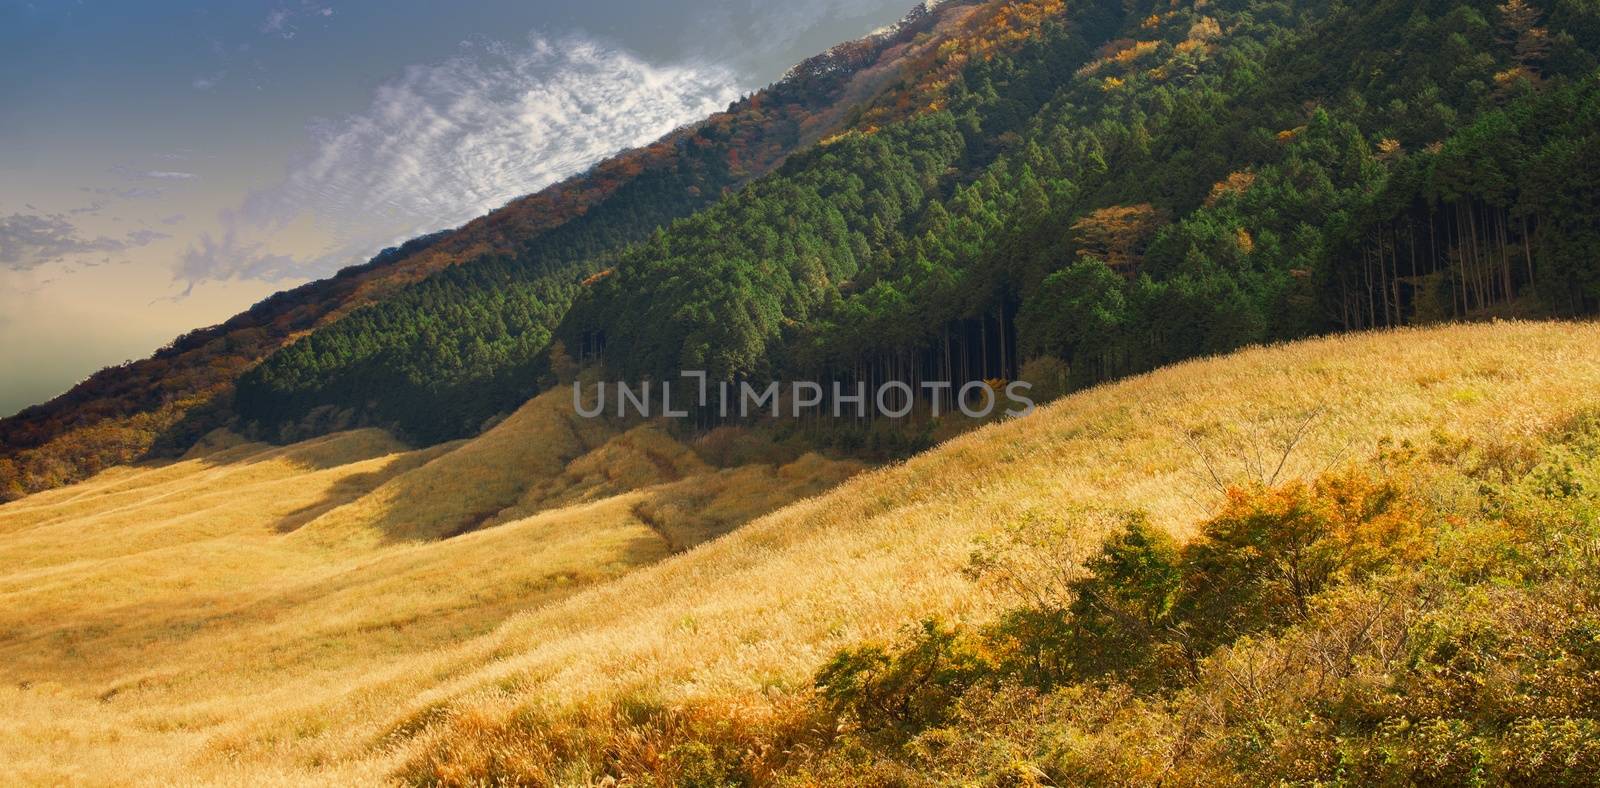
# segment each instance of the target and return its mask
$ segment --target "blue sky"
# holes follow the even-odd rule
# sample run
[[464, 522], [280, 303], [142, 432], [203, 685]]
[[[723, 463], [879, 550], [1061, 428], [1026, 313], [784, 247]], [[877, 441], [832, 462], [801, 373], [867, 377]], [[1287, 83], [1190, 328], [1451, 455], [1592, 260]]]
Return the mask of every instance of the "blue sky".
[[775, 79], [795, 61], [899, 19], [913, 0], [591, 0], [584, 2], [365, 0], [212, 3], [208, 2], [0, 1], [0, 197], [0, 416], [55, 395], [101, 366], [143, 356], [184, 330], [220, 321], [269, 293], [330, 273], [407, 237], [456, 224], [574, 172], [619, 149], [645, 143]]

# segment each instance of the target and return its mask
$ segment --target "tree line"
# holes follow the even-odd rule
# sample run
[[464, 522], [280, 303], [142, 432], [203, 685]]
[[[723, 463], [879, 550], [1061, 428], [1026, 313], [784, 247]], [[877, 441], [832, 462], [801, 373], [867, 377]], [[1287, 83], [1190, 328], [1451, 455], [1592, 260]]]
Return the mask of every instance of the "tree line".
[[1019, 46], [963, 61], [933, 102], [897, 120], [860, 127], [790, 156], [776, 171], [682, 213], [651, 208], [659, 195], [640, 192], [627, 233], [553, 254], [547, 246], [435, 278], [261, 367], [261, 398], [240, 397], [243, 416], [283, 422], [323, 405], [362, 409], [425, 439], [463, 435], [553, 380], [544, 364], [550, 342], [625, 379], [665, 379], [700, 368], [723, 380], [819, 379], [855, 382], [1017, 379], [1042, 358], [1064, 363], [1070, 386], [1081, 386], [1199, 355], [1328, 332], [1497, 316], [1582, 315], [1600, 309], [1597, 59], [1600, 9], [1582, 0], [1336, 3], [1307, 0], [1240, 0], [1174, 9], [1167, 3], [1093, 2], [1061, 10]]

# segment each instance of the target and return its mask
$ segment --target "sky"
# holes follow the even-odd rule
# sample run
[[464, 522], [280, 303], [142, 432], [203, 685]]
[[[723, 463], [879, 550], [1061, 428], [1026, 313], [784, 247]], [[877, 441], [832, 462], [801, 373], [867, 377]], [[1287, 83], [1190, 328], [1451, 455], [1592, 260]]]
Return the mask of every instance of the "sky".
[[0, 0], [0, 342], [0, 417], [49, 399], [101, 367], [143, 357], [187, 330], [220, 322], [273, 292], [322, 277], [415, 235], [453, 226], [720, 109], [780, 77], [795, 62], [899, 19], [914, 0], [342, 0], [239, 2], [140, 0]]

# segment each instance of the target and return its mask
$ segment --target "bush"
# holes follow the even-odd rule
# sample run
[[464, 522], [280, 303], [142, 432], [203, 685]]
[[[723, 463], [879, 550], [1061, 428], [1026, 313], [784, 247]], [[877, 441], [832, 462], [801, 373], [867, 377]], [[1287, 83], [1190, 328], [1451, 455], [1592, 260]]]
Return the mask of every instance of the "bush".
[[1307, 619], [1312, 598], [1336, 584], [1360, 578], [1391, 565], [1420, 559], [1426, 546], [1423, 537], [1428, 518], [1420, 504], [1406, 493], [1397, 479], [1378, 479], [1364, 471], [1354, 469], [1325, 476], [1311, 486], [1295, 481], [1276, 489], [1256, 488], [1230, 491], [1221, 513], [1203, 526], [1203, 537], [1184, 549], [1183, 597], [1178, 612], [1183, 629], [1198, 650], [1204, 651], [1247, 633]]
[[993, 670], [967, 633], [934, 620], [925, 620], [902, 646], [892, 649], [872, 644], [842, 651], [820, 670], [816, 680], [819, 692], [836, 715], [851, 721], [868, 734], [882, 734], [899, 739], [944, 722], [955, 699]]
[[[1035, 688], [1110, 677], [1144, 691], [1181, 686], [1192, 679], [1202, 656], [1246, 634], [1279, 630], [1309, 617], [1313, 599], [1330, 588], [1421, 558], [1434, 525], [1402, 478], [1380, 479], [1360, 470], [1328, 474], [1313, 484], [1294, 482], [1278, 488], [1255, 487], [1230, 490], [1221, 513], [1201, 526], [1201, 537], [1182, 547], [1138, 513], [1080, 512], [1056, 522], [1032, 517], [986, 541], [974, 552], [971, 573], [997, 582], [1028, 603], [1003, 615], [984, 633], [1003, 673]], [[1073, 553], [1088, 517], [1115, 517], [1120, 526], [1093, 557], [1081, 562]]]

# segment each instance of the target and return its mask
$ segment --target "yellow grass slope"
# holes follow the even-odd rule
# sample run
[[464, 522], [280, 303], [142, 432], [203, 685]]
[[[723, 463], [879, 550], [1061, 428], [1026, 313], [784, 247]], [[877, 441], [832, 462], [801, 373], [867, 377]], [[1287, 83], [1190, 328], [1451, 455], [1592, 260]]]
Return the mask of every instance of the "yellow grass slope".
[[[1028, 419], [986, 427], [890, 469], [858, 476], [827, 495], [795, 504], [691, 552], [517, 619], [492, 635], [503, 658], [416, 697], [414, 714], [442, 703], [455, 723], [436, 726], [410, 743], [407, 753], [473, 750], [473, 732], [522, 709], [637, 697], [672, 702], [710, 699], [759, 706], [769, 690], [806, 682], [825, 656], [864, 637], [884, 636], [924, 615], [983, 617], [993, 603], [962, 574], [977, 536], [1020, 517], [1069, 517], [1074, 506], [1135, 508], [1181, 536], [1208, 514], [1221, 497], [1213, 477], [1236, 481], [1273, 474], [1286, 446], [1294, 445], [1279, 479], [1311, 475], [1336, 462], [1368, 458], [1382, 439], [1422, 440], [1432, 435], [1531, 436], [1579, 408], [1600, 406], [1600, 328], [1592, 324], [1498, 323], [1339, 337], [1247, 351], [1220, 359], [1194, 361], [1066, 398]], [[1104, 518], [1083, 517], [1083, 550], [1098, 548]], [[562, 638], [540, 637], [551, 630], [574, 633]]]
[[[434, 649], [480, 636], [513, 615], [667, 556], [856, 472], [860, 465], [809, 457], [788, 465], [717, 470], [660, 430], [576, 419], [553, 395], [536, 399], [478, 439], [414, 452], [378, 430], [360, 430], [277, 448], [218, 434], [179, 462], [111, 470], [79, 485], [39, 494], [0, 509], [0, 705], [14, 711], [0, 719], [0, 761], [25, 782], [118, 782], [135, 775], [172, 778], [229, 736], [287, 713], [298, 718], [291, 739], [311, 730], [300, 713], [376, 676], [411, 675]], [[680, 513], [674, 531], [639, 516], [687, 499], [713, 503], [726, 495], [729, 473], [796, 476], [741, 498], [743, 509]], [[539, 492], [589, 477], [600, 459], [639, 453], [641, 445], [677, 464], [645, 463], [628, 475], [589, 485], [590, 494], [545, 504]]]
[[[487, 527], [447, 540], [398, 538], [382, 524], [395, 506], [477, 518], [488, 507], [412, 499], [411, 495], [477, 495], [438, 484], [472, 478], [470, 464], [438, 466], [466, 446], [436, 457], [355, 452], [350, 473], [385, 497], [359, 496], [324, 511], [286, 536], [275, 529], [284, 512], [329, 497], [245, 475], [233, 505], [189, 523], [169, 500], [185, 483], [230, 468], [248, 475], [252, 447], [226, 448], [227, 464], [122, 470], [0, 510], [0, 703], [17, 711], [0, 721], [0, 757], [24, 780], [261, 782], [380, 780], [425, 753], [445, 767], [478, 759], [485, 742], [473, 735], [524, 709], [642, 698], [669, 703], [708, 699], [759, 708], [784, 689], [803, 686], [822, 659], [839, 647], [931, 614], [982, 618], [995, 604], [961, 575], [975, 537], [1020, 517], [1068, 517], [1076, 506], [1133, 507], [1180, 535], [1211, 510], [1220, 480], [1312, 473], [1331, 463], [1369, 455], [1382, 438], [1419, 439], [1435, 433], [1489, 436], [1535, 432], [1578, 408], [1600, 404], [1600, 329], [1591, 324], [1499, 324], [1337, 337], [1193, 362], [1072, 396], [1028, 418], [984, 428], [895, 467], [860, 475], [670, 558], [678, 550], [761, 508], [745, 500], [778, 487], [793, 496], [813, 492], [845, 475], [815, 458], [770, 468], [704, 469], [649, 432], [613, 433], [567, 460], [492, 486]], [[128, 527], [142, 506], [192, 537], [155, 539], [137, 569], [155, 577], [152, 595], [118, 581], [101, 521]], [[222, 535], [213, 520], [258, 508], [277, 514]], [[325, 488], [349, 481], [340, 466], [297, 471]], [[74, 562], [58, 539], [85, 538], [95, 557]], [[1099, 518], [1081, 518], [1085, 551], [1099, 542]], [[13, 566], [32, 576], [57, 590], [38, 594]]]

